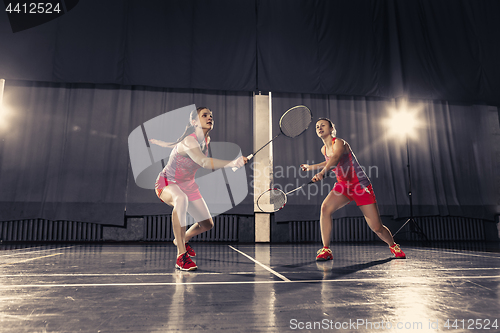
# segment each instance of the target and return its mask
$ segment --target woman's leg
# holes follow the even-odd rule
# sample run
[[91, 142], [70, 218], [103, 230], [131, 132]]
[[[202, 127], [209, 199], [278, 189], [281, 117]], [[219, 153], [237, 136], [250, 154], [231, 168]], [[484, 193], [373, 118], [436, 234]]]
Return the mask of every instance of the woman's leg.
[[332, 228], [332, 222], [331, 215], [337, 210], [341, 208], [350, 202], [349, 198], [335, 191], [331, 191], [328, 195], [324, 200], [321, 207], [320, 222], [321, 231], [322, 239], [324, 247], [329, 247], [330, 243]]
[[188, 209], [189, 214], [194, 218], [196, 222], [190, 227], [186, 233], [185, 238], [186, 243], [193, 237], [199, 234], [209, 230], [213, 228], [214, 224], [207, 206], [203, 198], [197, 200], [189, 202]]
[[170, 184], [164, 188], [160, 196], [161, 200], [169, 205], [174, 207], [172, 214], [172, 226], [175, 238], [178, 251], [177, 255], [184, 254], [182, 253], [186, 252], [185, 245], [186, 221], [186, 215], [188, 207], [188, 200], [187, 196], [176, 184]]
[[382, 223], [379, 212], [377, 204], [373, 203], [367, 205], [359, 206], [370, 228], [376, 233], [379, 238], [385, 242], [390, 246], [393, 246], [395, 243], [392, 235], [388, 228], [384, 225]]

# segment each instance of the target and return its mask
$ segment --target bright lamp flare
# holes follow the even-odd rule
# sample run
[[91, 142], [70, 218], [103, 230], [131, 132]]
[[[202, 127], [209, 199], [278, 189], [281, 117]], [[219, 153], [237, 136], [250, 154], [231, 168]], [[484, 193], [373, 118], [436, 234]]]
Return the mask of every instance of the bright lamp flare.
[[10, 109], [4, 105], [0, 105], [0, 130], [4, 130], [4, 129], [8, 128], [9, 119], [11, 118], [12, 113]]
[[5, 127], [6, 119], [8, 115], [8, 111], [3, 106], [3, 95], [5, 84], [5, 79], [0, 79], [0, 129], [3, 127]]
[[417, 116], [416, 111], [412, 111], [407, 109], [401, 109], [397, 110], [394, 110], [391, 115], [387, 120], [386, 124], [390, 135], [396, 136], [407, 137], [405, 136], [414, 137], [416, 134], [416, 128], [420, 127], [421, 124]]

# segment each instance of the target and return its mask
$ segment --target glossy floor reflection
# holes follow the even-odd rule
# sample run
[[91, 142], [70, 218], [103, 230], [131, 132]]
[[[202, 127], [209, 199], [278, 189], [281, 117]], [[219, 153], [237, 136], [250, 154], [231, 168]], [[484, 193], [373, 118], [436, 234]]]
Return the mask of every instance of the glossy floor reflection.
[[334, 261], [316, 262], [314, 258], [320, 244], [252, 245], [192, 243], [198, 255], [195, 260], [200, 269], [193, 272], [181, 272], [174, 269], [176, 248], [170, 244], [31, 245], [0, 245], [0, 332], [176, 332], [218, 331], [233, 332], [336, 331], [345, 332], [415, 332], [437, 332], [500, 331], [500, 253], [480, 247], [458, 247], [454, 249], [433, 247], [403, 246], [408, 258], [404, 260], [393, 259], [387, 247], [381, 244], [338, 244], [333, 246]]

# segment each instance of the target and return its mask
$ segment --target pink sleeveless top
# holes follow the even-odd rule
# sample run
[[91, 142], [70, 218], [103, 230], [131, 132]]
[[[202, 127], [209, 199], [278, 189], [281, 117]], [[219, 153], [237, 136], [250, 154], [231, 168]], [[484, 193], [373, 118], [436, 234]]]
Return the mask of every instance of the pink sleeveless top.
[[[169, 182], [176, 183], [187, 183], [194, 182], [194, 178], [197, 170], [201, 167], [188, 156], [183, 156], [178, 153], [178, 145], [176, 145], [172, 151], [168, 162], [164, 169], [160, 172], [160, 176], [166, 178]], [[205, 150], [205, 156], [208, 156], [208, 144], [206, 140], [205, 143], [207, 147]], [[197, 139], [196, 134], [194, 133], [190, 135]]]
[[[333, 169], [336, 175], [337, 181], [342, 182], [359, 183], [367, 188], [371, 183], [368, 177], [361, 166], [359, 164], [356, 157], [350, 148], [348, 148], [348, 152], [344, 153], [341, 157], [338, 163]], [[327, 156], [326, 151], [324, 156], [326, 161], [327, 161], [331, 158]], [[336, 138], [332, 138], [332, 144], [336, 143], [335, 142]]]

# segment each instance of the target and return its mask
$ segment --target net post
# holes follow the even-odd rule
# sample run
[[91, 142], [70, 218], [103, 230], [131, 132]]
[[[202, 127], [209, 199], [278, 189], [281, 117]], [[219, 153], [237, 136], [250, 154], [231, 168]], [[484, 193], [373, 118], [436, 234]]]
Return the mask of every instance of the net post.
[[[272, 139], [272, 124], [271, 93], [265, 94], [254, 94], [254, 108], [253, 112], [254, 128], [254, 143], [254, 151]], [[253, 157], [252, 167], [254, 174], [254, 198], [258, 198], [261, 193], [270, 188], [273, 181], [272, 146], [272, 142]], [[270, 242], [271, 228], [271, 215], [268, 213], [263, 213], [254, 202], [255, 232], [255, 242], [267, 243]]]

